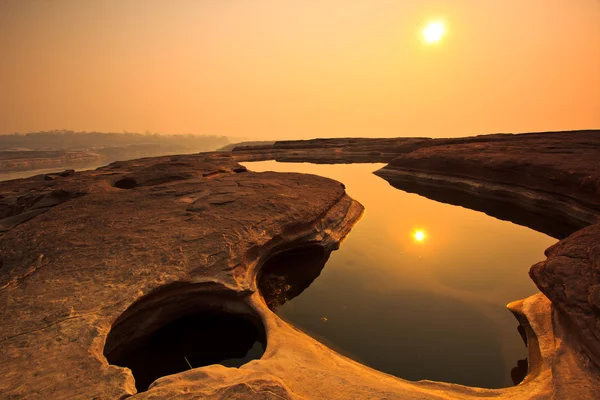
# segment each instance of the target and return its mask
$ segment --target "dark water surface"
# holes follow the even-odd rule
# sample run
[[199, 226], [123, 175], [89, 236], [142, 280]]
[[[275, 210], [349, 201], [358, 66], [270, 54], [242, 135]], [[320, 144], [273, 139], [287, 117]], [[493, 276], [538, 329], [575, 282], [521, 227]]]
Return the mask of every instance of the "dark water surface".
[[511, 371], [528, 356], [517, 327], [519, 323], [505, 307], [507, 303], [535, 294], [538, 290], [528, 276], [529, 266], [545, 258], [543, 251], [557, 240], [527, 228], [493, 218], [483, 213], [438, 202], [393, 188], [384, 180], [372, 174], [384, 164], [319, 165], [303, 163], [280, 163], [270, 161], [244, 163], [250, 170], [311, 173], [332, 178], [344, 183], [350, 196], [365, 206], [365, 214], [341, 245], [339, 250], [332, 253], [320, 274], [307, 289], [275, 310], [281, 317], [339, 352], [374, 368], [408, 380], [436, 380], [490, 388], [512, 386]]

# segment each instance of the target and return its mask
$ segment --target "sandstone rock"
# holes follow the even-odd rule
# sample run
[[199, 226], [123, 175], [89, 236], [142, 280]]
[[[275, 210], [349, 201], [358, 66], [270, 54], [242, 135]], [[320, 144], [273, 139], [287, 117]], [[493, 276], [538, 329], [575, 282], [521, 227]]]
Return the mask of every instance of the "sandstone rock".
[[[180, 282], [203, 286], [209, 292], [226, 290], [243, 299], [256, 290], [255, 276], [258, 263], [273, 252], [292, 243], [310, 241], [331, 249], [349, 230], [363, 209], [345, 194], [342, 185], [329, 179], [299, 174], [235, 173], [242, 168], [231, 159], [202, 156], [187, 156], [174, 159], [157, 158], [116, 164], [49, 182], [40, 177], [0, 183], [4, 203], [23, 205], [20, 215], [28, 217], [2, 227], [4, 232], [0, 240], [0, 303], [4, 312], [0, 315], [0, 397], [62, 397], [115, 399], [135, 393], [131, 372], [108, 364], [103, 353], [103, 346], [112, 324], [136, 301], [161, 288]], [[207, 200], [201, 213], [185, 211], [188, 204], [180, 199], [202, 193], [195, 201]], [[137, 183], [128, 189], [115, 187], [115, 183], [129, 178]], [[66, 193], [86, 193], [77, 198]], [[206, 171], [221, 171], [205, 177]], [[30, 210], [44, 214], [26, 215]]]
[[[501, 389], [483, 389], [429, 381], [409, 382], [371, 369], [336, 353], [280, 319], [268, 307], [297, 295], [321, 271], [296, 266], [287, 271], [278, 267], [277, 259], [302, 248], [314, 248], [322, 263], [360, 217], [363, 207], [345, 194], [343, 184], [313, 175], [246, 172], [235, 160], [277, 157], [288, 160], [308, 159], [323, 162], [381, 161], [406, 153], [388, 168], [397, 172], [419, 174], [425, 182], [454, 178], [463, 191], [518, 206], [518, 200], [541, 192], [561, 198], [562, 203], [533, 201], [531, 208], [562, 206], [564, 215], [576, 215], [581, 224], [590, 224], [598, 211], [597, 188], [596, 133], [501, 135], [450, 140], [454, 144], [427, 139], [336, 140], [306, 143], [279, 143], [257, 150], [155, 158], [114, 163], [101, 169], [47, 179], [42, 176], [0, 183], [0, 308], [0, 398], [53, 398], [120, 399], [131, 396], [141, 399], [487, 399], [595, 399], [600, 387], [600, 376], [596, 365], [598, 354], [598, 224], [580, 231], [548, 250], [548, 260], [533, 267], [531, 274], [543, 293], [508, 305], [521, 323], [528, 345], [529, 374], [519, 386]], [[139, 394], [131, 370], [108, 362], [120, 362], [118, 355], [142, 348], [155, 331], [198, 310], [249, 319], [265, 334], [265, 355], [236, 369], [211, 364], [160, 378]], [[485, 182], [489, 189], [474, 190]], [[454, 154], [449, 147], [462, 146]]]
[[3, 201], [0, 205], [0, 233], [5, 232], [26, 221], [49, 210], [51, 208], [75, 198], [85, 195], [87, 193], [80, 191], [54, 190], [50, 188], [42, 188], [39, 190], [31, 190], [26, 193], [15, 195], [14, 190], [12, 193], [8, 193], [2, 197]]
[[577, 335], [583, 350], [595, 365], [600, 369], [600, 224], [596, 224], [578, 231], [564, 240], [549, 248], [546, 252], [548, 259], [533, 266], [530, 271], [530, 275], [538, 287], [552, 302], [556, 308], [574, 328], [572, 333]]
[[387, 168], [430, 173], [438, 173], [455, 177], [469, 178], [501, 184], [505, 184], [554, 193], [574, 198], [596, 210], [600, 210], [600, 165], [598, 161], [600, 153], [600, 131], [584, 131], [586, 132], [555, 133], [519, 136], [500, 141], [453, 144], [423, 148], [410, 153], [401, 155], [394, 159]]
[[518, 135], [499, 140], [452, 144], [423, 148], [399, 156], [375, 173], [397, 188], [453, 204], [461, 205], [488, 213], [493, 216], [525, 225], [558, 238], [563, 238], [583, 227], [600, 221], [600, 131], [585, 131], [581, 132]]
[[[441, 138], [437, 139], [404, 137], [392, 138], [345, 138], [279, 141], [273, 143], [254, 146], [245, 145], [233, 147], [232, 156], [238, 161], [251, 161], [274, 160], [285, 162], [306, 162], [332, 164], [337, 163], [353, 163], [357, 162], [372, 163], [387, 163], [399, 156], [410, 153], [420, 149], [435, 148], [434, 152], [440, 147], [445, 146], [468, 145], [474, 149], [479, 145], [485, 146], [488, 144], [507, 149], [511, 144], [524, 145], [515, 150], [524, 151], [528, 148], [535, 149], [536, 147], [545, 148], [545, 152], [564, 156], [570, 151], [579, 151], [585, 146], [597, 144], [600, 131], [586, 130], [585, 131], [549, 132], [518, 134], [500, 134], [482, 135], [459, 138]], [[561, 144], [568, 143], [569, 149], [560, 148]], [[590, 170], [584, 167], [585, 172]]]

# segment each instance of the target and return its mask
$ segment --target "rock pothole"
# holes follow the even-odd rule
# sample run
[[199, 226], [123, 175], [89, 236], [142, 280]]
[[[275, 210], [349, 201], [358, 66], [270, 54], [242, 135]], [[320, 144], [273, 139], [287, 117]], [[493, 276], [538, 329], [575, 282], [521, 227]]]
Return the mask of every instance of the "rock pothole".
[[292, 249], [277, 253], [265, 261], [262, 266], [258, 278], [258, 286], [265, 301], [271, 310], [275, 310], [287, 301], [292, 299], [302, 293], [320, 274], [326, 263], [329, 258], [331, 252], [319, 245], [313, 244]]
[[261, 357], [266, 349], [266, 336], [264, 327], [258, 315], [243, 301], [230, 295], [199, 293], [191, 283], [157, 291], [154, 295], [147, 296], [130, 307], [113, 325], [105, 344], [104, 354], [110, 364], [129, 368], [133, 374], [138, 392], [145, 391], [157, 378], [212, 364], [219, 364], [229, 367], [239, 367], [248, 362]]
[[138, 186], [137, 181], [133, 178], [128, 177], [115, 181], [114, 186], [120, 189], [132, 189]]

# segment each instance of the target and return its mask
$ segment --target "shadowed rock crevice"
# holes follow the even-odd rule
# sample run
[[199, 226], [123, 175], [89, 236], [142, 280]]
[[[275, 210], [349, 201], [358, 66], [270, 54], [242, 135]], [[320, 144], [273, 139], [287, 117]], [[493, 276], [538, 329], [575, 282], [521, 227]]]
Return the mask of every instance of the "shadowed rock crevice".
[[264, 298], [266, 303], [271, 310], [275, 310], [286, 302], [294, 298], [303, 292], [320, 274], [332, 251], [327, 251], [320, 245], [314, 244], [284, 251], [276, 254], [265, 261], [260, 271], [258, 278], [258, 283], [259, 289]]
[[250, 361], [261, 357], [266, 347], [266, 333], [260, 319], [247, 304], [231, 295], [198, 293], [196, 285], [175, 285], [148, 296], [134, 304], [114, 324], [107, 338], [104, 350], [104, 354], [110, 364], [131, 369], [138, 392], [145, 391], [157, 378], [212, 364], [219, 364], [229, 367], [238, 367]]

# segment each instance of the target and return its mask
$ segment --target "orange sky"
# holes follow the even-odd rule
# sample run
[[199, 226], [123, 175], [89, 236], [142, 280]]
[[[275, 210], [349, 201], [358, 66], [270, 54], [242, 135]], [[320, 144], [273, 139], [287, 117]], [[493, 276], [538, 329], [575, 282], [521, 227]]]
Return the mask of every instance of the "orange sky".
[[[1, 0], [0, 11], [0, 133], [56, 129], [214, 134], [262, 139], [355, 136], [461, 136], [481, 133], [600, 128], [600, 0], [463, 0], [459, 1], [395, 0], [85, 0]], [[447, 35], [436, 45], [425, 45], [420, 34], [426, 22], [439, 17], [446, 22]]]

